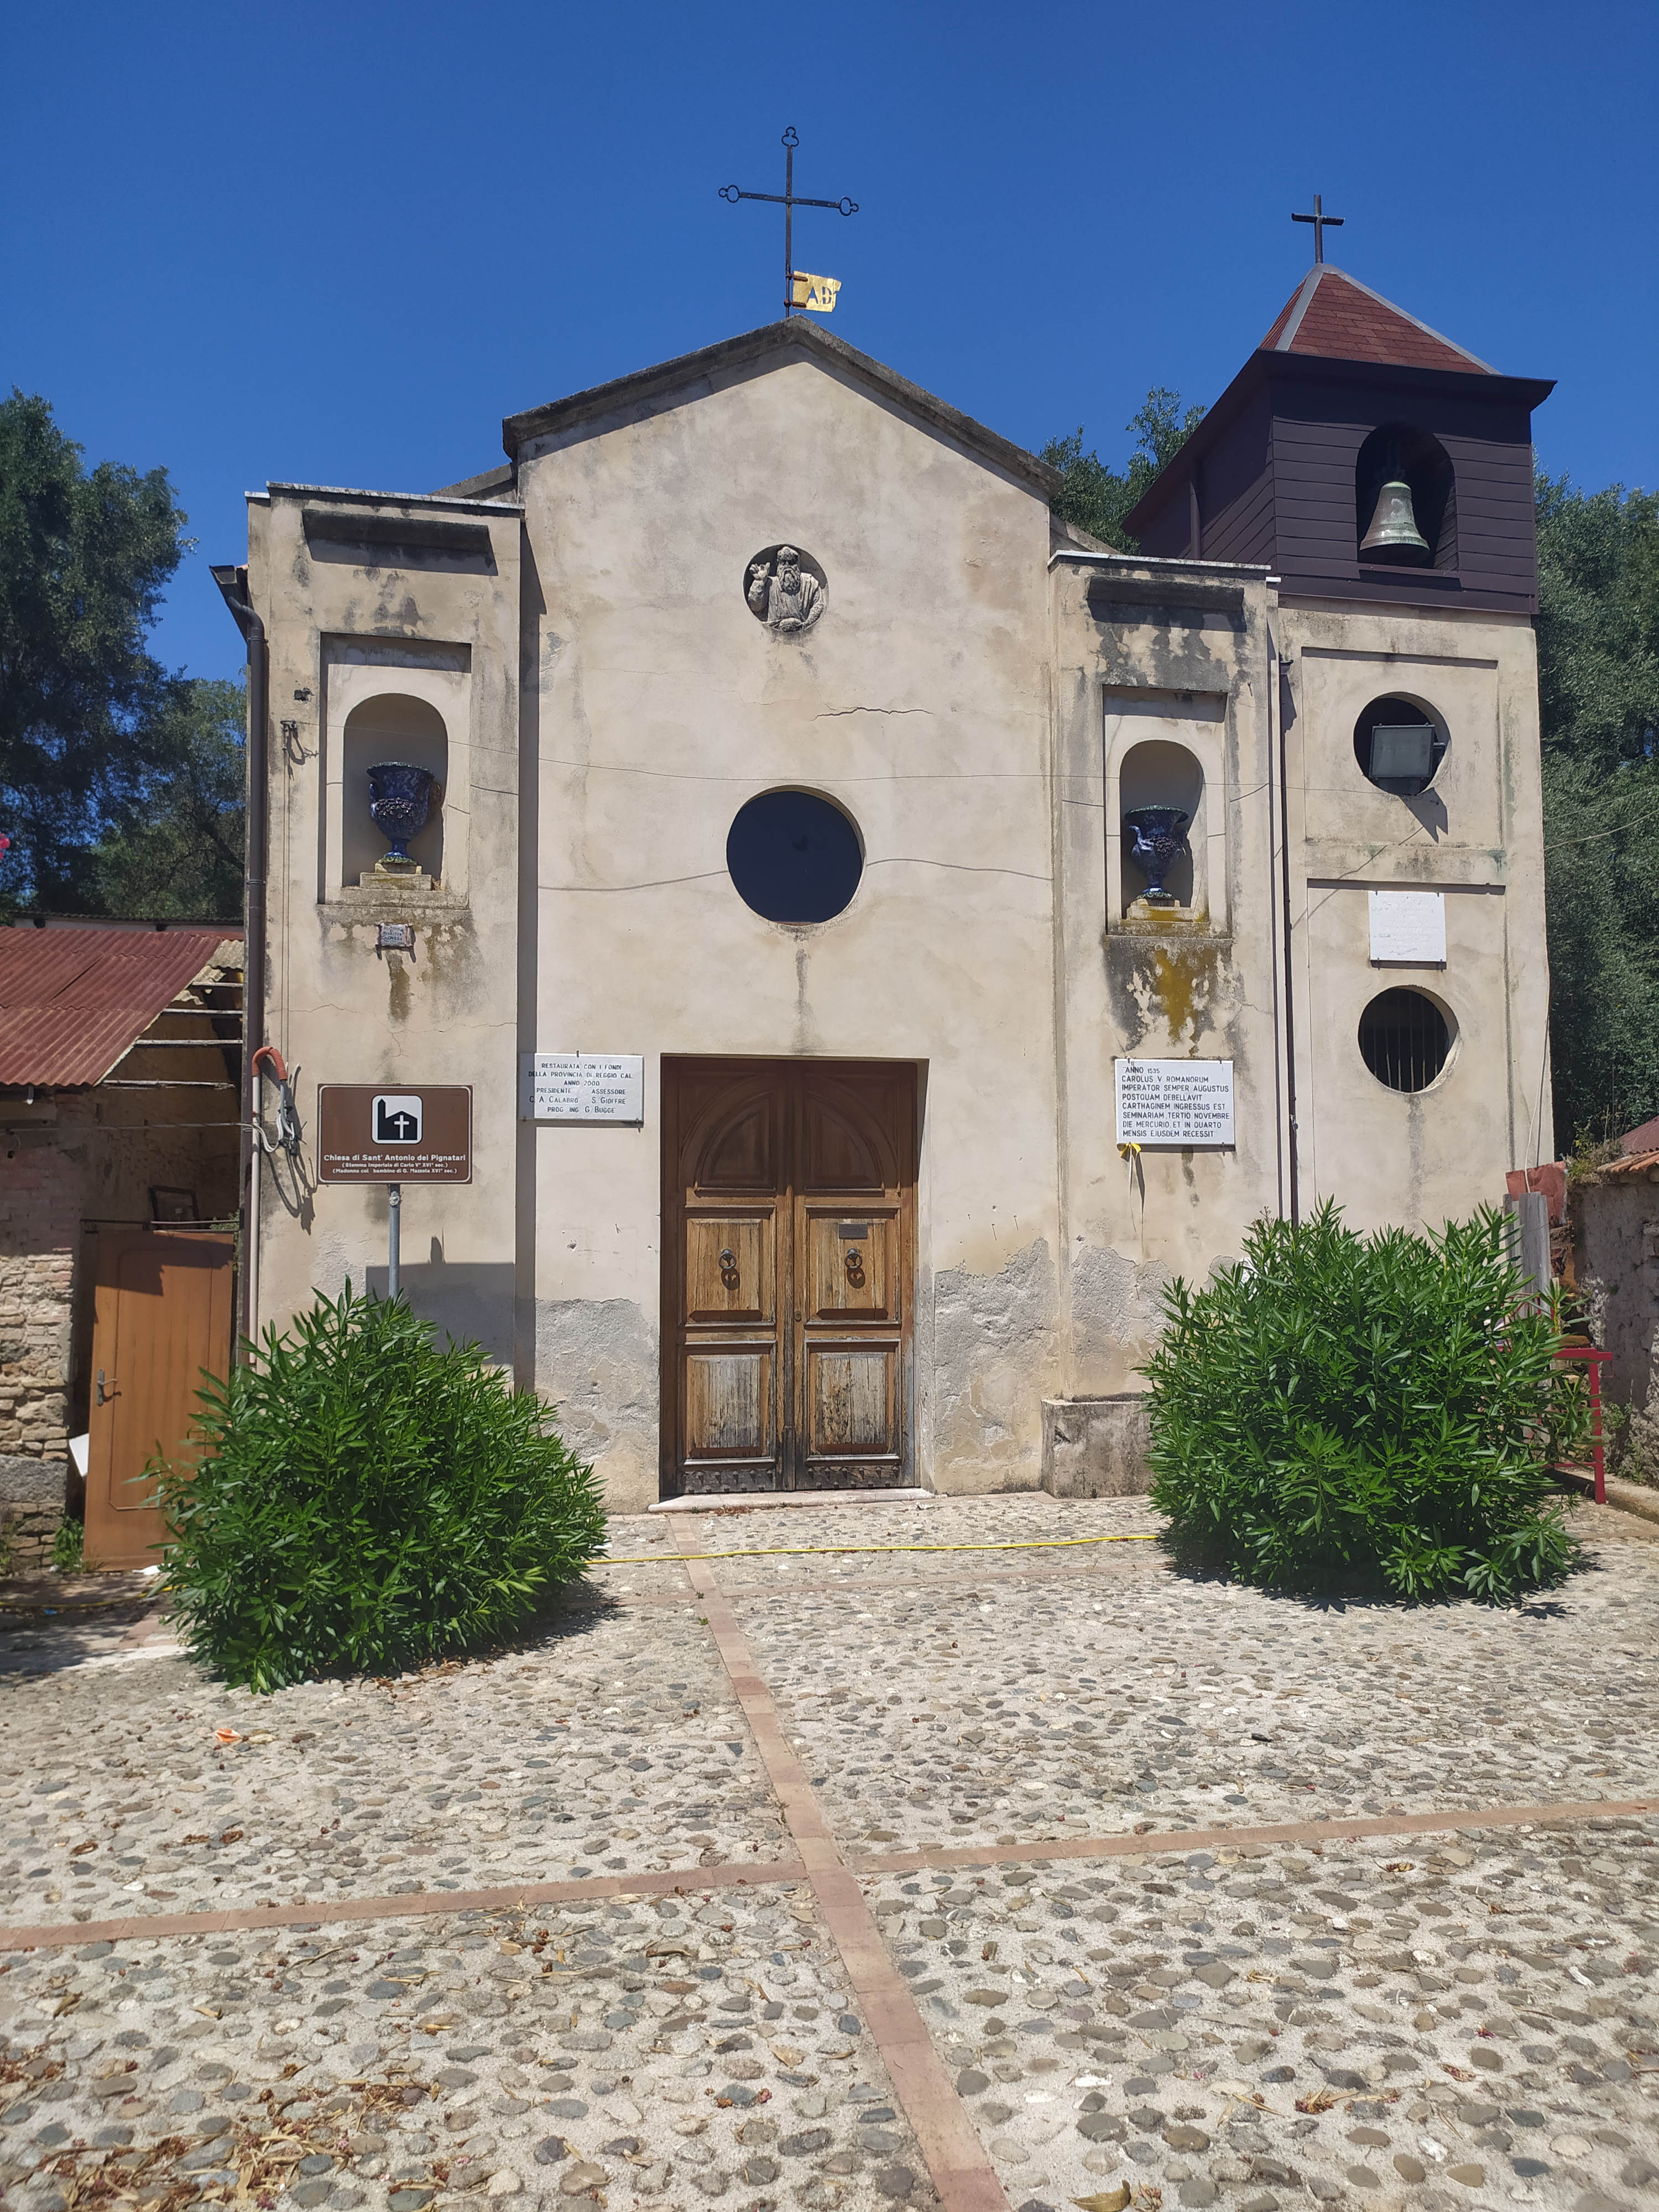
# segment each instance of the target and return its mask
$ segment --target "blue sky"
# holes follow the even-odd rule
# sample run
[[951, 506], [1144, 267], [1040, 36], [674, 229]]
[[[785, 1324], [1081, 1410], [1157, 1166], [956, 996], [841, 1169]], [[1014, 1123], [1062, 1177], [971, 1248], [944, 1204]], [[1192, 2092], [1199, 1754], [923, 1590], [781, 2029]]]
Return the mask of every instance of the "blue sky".
[[1541, 459], [1588, 486], [1659, 482], [1655, 382], [1659, 9], [1648, 5], [1391, 0], [1385, 5], [917, 4], [590, 5], [298, 0], [276, 9], [9, 0], [0, 95], [0, 375], [48, 398], [89, 457], [170, 469], [200, 546], [177, 577], [155, 643], [167, 662], [204, 676], [235, 673], [241, 648], [205, 570], [246, 550], [243, 491], [271, 477], [420, 490], [495, 465], [502, 416], [772, 319], [781, 289], [779, 211], [720, 201], [720, 185], [780, 189], [782, 128], [798, 128], [797, 190], [859, 200], [859, 215], [799, 217], [796, 264], [843, 279], [833, 331], [1028, 446], [1080, 424], [1109, 459], [1151, 384], [1211, 400], [1261, 337], [1310, 259], [1310, 232], [1287, 220], [1316, 191], [1346, 220], [1328, 257], [1504, 370], [1560, 380], [1536, 425]]

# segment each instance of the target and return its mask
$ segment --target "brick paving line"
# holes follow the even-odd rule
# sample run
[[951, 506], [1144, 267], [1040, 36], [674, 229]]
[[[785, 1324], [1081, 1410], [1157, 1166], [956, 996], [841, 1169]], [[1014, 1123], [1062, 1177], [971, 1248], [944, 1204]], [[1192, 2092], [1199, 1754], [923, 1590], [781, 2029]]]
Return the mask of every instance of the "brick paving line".
[[[501, 1911], [581, 1901], [586, 1898], [691, 1893], [699, 1890], [795, 1885], [810, 1878], [801, 1861], [769, 1861], [618, 1873], [556, 1882], [522, 1883], [465, 1891], [428, 1890], [168, 1915], [131, 1914], [113, 1920], [0, 1926], [0, 1953], [154, 1937], [199, 1936], [336, 1923], [434, 1917], [461, 1911]], [[1012, 1845], [943, 1846], [845, 1860], [848, 1871], [861, 1879], [887, 1874], [950, 1870], [971, 1866], [1113, 1857], [1179, 1856], [1196, 1849], [1266, 1847], [1382, 1836], [1468, 1831], [1659, 1815], [1659, 1798], [1558, 1802], [1257, 1826], [1161, 1829], [1115, 1836], [1038, 1840]]]
[[1282, 1823], [1265, 1826], [1167, 1829], [1103, 1837], [1083, 1837], [989, 1846], [943, 1846], [848, 1858], [852, 1870], [861, 1875], [939, 1871], [975, 1866], [1155, 1856], [1178, 1856], [1195, 1850], [1310, 1844], [1330, 1841], [1644, 1817], [1659, 1814], [1659, 1796], [1626, 1801], [1595, 1800]]
[[709, 1866], [629, 1872], [559, 1881], [515, 1884], [471, 1890], [423, 1890], [215, 1911], [156, 1915], [132, 1914], [105, 1921], [0, 1927], [0, 1954], [102, 1942], [117, 1942], [164, 1936], [189, 1936], [370, 1920], [436, 1917], [460, 1912], [505, 1911], [580, 1902], [590, 1898], [690, 1894], [697, 1891], [798, 1884], [808, 1878], [804, 1865], [787, 1859], [750, 1863], [726, 1863]]
[[836, 1945], [896, 2095], [903, 2106], [944, 2212], [1010, 2212], [1009, 2202], [980, 2142], [977, 2131], [935, 2050], [914, 1998], [893, 1965], [858, 1881], [848, 1867], [805, 1772], [789, 1741], [730, 1602], [712, 1571], [676, 1526], [686, 1573], [704, 1605], [707, 1626], [744, 1714], [828, 1929]]

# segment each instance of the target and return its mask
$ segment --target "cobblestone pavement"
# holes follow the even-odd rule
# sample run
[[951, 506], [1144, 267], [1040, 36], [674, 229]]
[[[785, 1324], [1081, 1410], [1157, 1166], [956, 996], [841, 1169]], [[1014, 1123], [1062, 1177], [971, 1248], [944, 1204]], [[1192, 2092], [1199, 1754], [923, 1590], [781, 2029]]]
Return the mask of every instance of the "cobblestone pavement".
[[[316, 1922], [0, 1950], [0, 2189], [25, 2212], [179, 2212], [192, 2201], [439, 2212], [466, 2194], [542, 2196], [578, 2212], [724, 2198], [736, 2212], [866, 2212], [934, 2203], [915, 2079], [884, 2070], [893, 2021], [859, 2002], [811, 1881], [769, 1874], [799, 1852], [678, 1552], [738, 1553], [711, 1562], [822, 1810], [1011, 2205], [1022, 2212], [1466, 2207], [1634, 2212], [1659, 2197], [1659, 1817], [1549, 1818], [1550, 1805], [1659, 1798], [1659, 1753], [1650, 1723], [1659, 1661], [1659, 1546], [1602, 1536], [1565, 1589], [1523, 1610], [1324, 1608], [1178, 1579], [1146, 1542], [1022, 1550], [805, 1552], [800, 1546], [1021, 1545], [1152, 1528], [1146, 1503], [1020, 1497], [619, 1520], [588, 1591], [514, 1652], [391, 1681], [313, 1684], [264, 1701], [216, 1686], [189, 1662], [104, 1642], [0, 1647], [0, 1916], [13, 1926], [313, 1904]], [[1510, 1806], [1529, 1808], [1520, 1825], [1352, 1838], [1343, 1819]], [[522, 1907], [524, 1885], [650, 1873], [680, 1889]], [[1020, 1860], [1024, 1846], [1114, 1838], [1118, 1856]], [[1250, 1833], [1280, 1822], [1337, 1824], [1293, 1845]], [[497, 1909], [459, 1912], [446, 1889], [499, 1892]], [[993, 2198], [945, 2177], [950, 2203], [993, 2212]], [[384, 1917], [331, 1923], [329, 1905], [355, 1897]], [[1237, 1830], [1185, 1845], [1173, 1830]]]
[[1212, 1851], [1097, 1868], [1014, 1869], [867, 1881], [884, 1931], [974, 2114], [1012, 2201], [1073, 2202], [1118, 2182], [1185, 2205], [1407, 2202], [1436, 2212], [1471, 2201], [1545, 2205], [1651, 2201], [1659, 2187], [1659, 1821], [1611, 1819], [1503, 1833]]
[[[1659, 1738], [1644, 1722], [1659, 1689], [1659, 1550], [1635, 1542], [1607, 1542], [1567, 1588], [1524, 1608], [1322, 1607], [1119, 1564], [1153, 1547], [1100, 1547], [1096, 1571], [1027, 1583], [929, 1591], [866, 1589], [850, 1613], [837, 1593], [744, 1599], [741, 1610], [757, 1659], [839, 1834], [870, 1845], [1022, 1842], [1134, 1826], [1283, 1821], [1562, 1798], [1635, 1796], [1659, 1786]], [[1139, 1525], [1146, 1509], [1134, 1500], [1072, 1508], [1068, 1528]]]
[[179, 1657], [11, 1682], [0, 1701], [0, 1916], [15, 1922], [223, 1908], [264, 1901], [478, 1887], [778, 1855], [783, 1832], [725, 1676], [707, 1642], [646, 1614], [586, 1608], [532, 1650], [494, 1664], [448, 1665], [392, 1684], [317, 1682], [267, 1699], [219, 1686]]
[[384, 1920], [355, 1931], [259, 1931], [203, 1938], [142, 1939], [25, 1954], [0, 1984], [14, 2057], [4, 2068], [3, 2157], [26, 2212], [162, 2196], [168, 2186], [295, 2206], [415, 2212], [435, 2197], [547, 2195], [574, 2212], [622, 2203], [777, 2201], [828, 2208], [857, 2176], [866, 2201], [932, 2207], [923, 2161], [805, 1891], [780, 1887], [732, 1894], [597, 1902], [588, 1909]]

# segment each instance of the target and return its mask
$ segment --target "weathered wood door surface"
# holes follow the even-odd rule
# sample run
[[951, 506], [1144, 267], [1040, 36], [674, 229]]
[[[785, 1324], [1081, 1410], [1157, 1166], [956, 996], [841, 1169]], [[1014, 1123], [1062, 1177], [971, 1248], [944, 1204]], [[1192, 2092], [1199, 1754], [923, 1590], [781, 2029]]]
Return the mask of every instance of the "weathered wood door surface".
[[155, 1486], [140, 1479], [152, 1454], [175, 1455], [185, 1443], [197, 1413], [202, 1369], [224, 1377], [231, 1351], [234, 1240], [227, 1236], [149, 1231], [106, 1233], [100, 1237], [96, 1272], [85, 1536], [85, 1553], [101, 1568], [158, 1565], [166, 1534], [164, 1517], [151, 1501]]
[[914, 1236], [916, 1071], [903, 1064], [672, 1060], [664, 1061], [664, 1481], [669, 1494], [896, 1486], [908, 1480], [907, 1395]]

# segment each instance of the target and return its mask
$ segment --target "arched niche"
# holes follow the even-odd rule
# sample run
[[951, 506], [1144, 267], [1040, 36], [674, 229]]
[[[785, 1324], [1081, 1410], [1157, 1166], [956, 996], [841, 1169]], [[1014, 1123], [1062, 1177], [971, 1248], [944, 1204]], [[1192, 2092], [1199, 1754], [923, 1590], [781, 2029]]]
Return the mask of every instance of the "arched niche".
[[394, 761], [427, 769], [434, 778], [428, 822], [408, 845], [409, 855], [438, 884], [444, 880], [444, 799], [449, 775], [448, 738], [443, 717], [432, 703], [410, 694], [387, 691], [365, 697], [351, 708], [345, 720], [341, 752], [342, 778], [341, 854], [342, 880], [347, 886], [356, 884], [364, 871], [371, 871], [387, 849], [388, 841], [370, 816], [368, 769], [377, 763]]
[[[1395, 422], [1379, 426], [1364, 440], [1355, 461], [1355, 545], [1360, 561], [1366, 565], [1429, 568], [1450, 571], [1457, 567], [1455, 479], [1451, 460], [1437, 438], [1409, 423]], [[1383, 484], [1397, 477], [1408, 485], [1418, 532], [1426, 544], [1426, 551], [1411, 548], [1359, 550], [1370, 527]]]
[[[1109, 805], [1109, 836], [1115, 831], [1116, 884], [1109, 884], [1109, 910], [1115, 919], [1133, 916], [1154, 924], [1160, 915], [1185, 921], [1208, 920], [1212, 911], [1209, 815], [1206, 766], [1195, 748], [1172, 738], [1146, 736], [1126, 745], [1116, 760], [1115, 793]], [[1189, 817], [1183, 833], [1189, 849], [1164, 872], [1164, 887], [1176, 896], [1174, 905], [1145, 903], [1149, 878], [1133, 856], [1132, 834], [1123, 826], [1127, 815], [1144, 806], [1176, 807]]]

